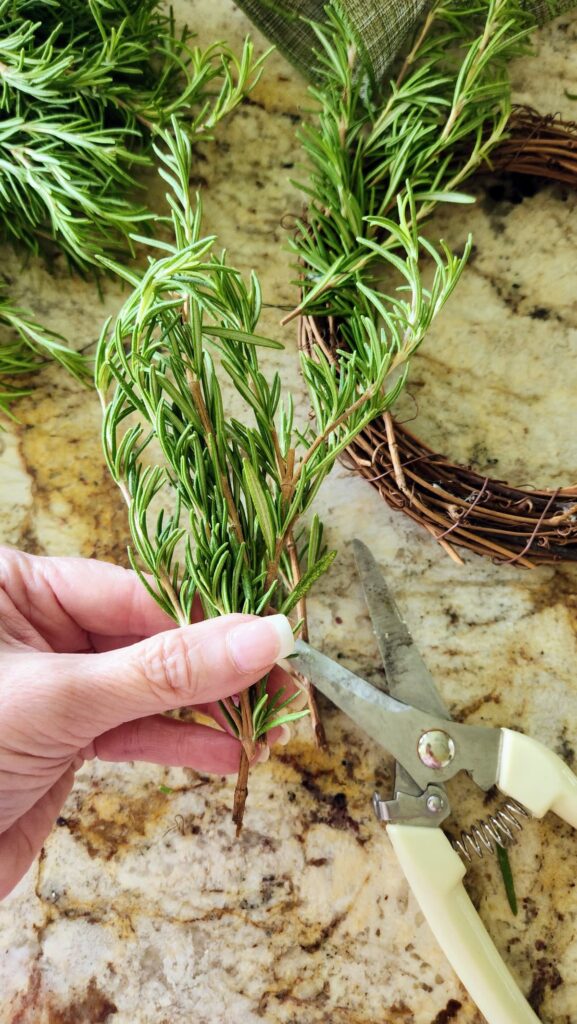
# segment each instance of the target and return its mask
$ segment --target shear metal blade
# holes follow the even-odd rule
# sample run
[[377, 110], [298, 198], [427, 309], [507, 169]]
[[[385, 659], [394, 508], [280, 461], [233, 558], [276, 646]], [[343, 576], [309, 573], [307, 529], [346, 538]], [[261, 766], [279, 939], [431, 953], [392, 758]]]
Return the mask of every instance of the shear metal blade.
[[355, 539], [353, 543], [354, 554], [384, 667], [387, 683], [387, 692], [398, 699], [439, 717], [451, 720], [450, 715], [437, 690], [435, 683], [416, 646], [405, 622], [389, 590], [381, 571], [370, 550], [362, 541]]
[[[386, 691], [397, 698], [442, 717], [450, 717], [438, 693], [433, 679], [415, 646], [407, 627], [389, 590], [381, 570], [371, 551], [362, 541], [355, 539], [353, 543], [353, 551], [366, 602], [385, 671]], [[402, 793], [415, 796], [420, 794], [421, 788], [402, 766], [397, 762], [395, 766], [394, 789], [395, 798]]]
[[419, 757], [418, 748], [419, 739], [431, 730], [442, 730], [447, 720], [404, 703], [379, 689], [299, 639], [296, 644], [296, 655], [290, 659], [297, 671], [309, 678], [318, 689], [350, 717], [372, 738], [391, 754], [423, 790], [434, 779], [438, 783], [445, 781], [462, 770], [470, 771], [478, 785], [485, 790], [495, 783], [501, 730], [452, 724], [450, 734], [455, 749], [451, 762], [433, 772]]

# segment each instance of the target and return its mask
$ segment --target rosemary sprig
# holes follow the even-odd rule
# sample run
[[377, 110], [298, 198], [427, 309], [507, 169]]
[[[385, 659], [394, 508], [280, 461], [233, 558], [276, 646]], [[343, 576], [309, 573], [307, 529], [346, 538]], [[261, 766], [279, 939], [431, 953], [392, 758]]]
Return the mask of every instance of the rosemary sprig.
[[232, 110], [258, 80], [262, 60], [254, 61], [251, 41], [247, 40], [239, 58], [224, 44], [215, 44], [204, 51], [193, 45], [193, 36], [187, 28], [178, 32], [171, 13], [165, 13], [158, 0], [72, 0], [65, 4], [32, 0], [0, 0], [0, 233], [36, 251], [51, 238], [76, 267], [94, 266], [100, 254], [132, 250], [131, 236], [150, 214], [134, 197], [137, 186], [132, 170], [150, 161], [150, 139], [176, 116], [194, 142], [209, 137], [219, 120]]
[[13, 401], [30, 393], [31, 389], [28, 381], [22, 386], [21, 377], [28, 378], [34, 373], [49, 359], [54, 359], [78, 380], [87, 384], [90, 379], [88, 367], [82, 355], [70, 349], [62, 337], [30, 319], [25, 312], [11, 303], [0, 287], [0, 397], [0, 411], [12, 418], [11, 405]]
[[[151, 140], [176, 117], [193, 142], [210, 138], [216, 125], [256, 85], [264, 58], [254, 61], [252, 43], [247, 39], [239, 57], [219, 42], [205, 50], [193, 45], [193, 37], [187, 28], [177, 31], [173, 18], [156, 0], [70, 0], [65, 4], [50, 0], [0, 0], [0, 238], [30, 249], [64, 253], [71, 266], [82, 271], [101, 266], [101, 254], [117, 257], [133, 253], [135, 232], [153, 216], [138, 198], [137, 169], [152, 162]], [[11, 401], [30, 390], [17, 387], [10, 378], [36, 370], [43, 359], [52, 356], [82, 380], [92, 371], [82, 365], [82, 357], [66, 349], [64, 339], [56, 337], [0, 297], [0, 321], [16, 329], [17, 343], [12, 333], [0, 350], [0, 380], [9, 379], [2, 387], [0, 408], [6, 412]]]
[[[127, 502], [132, 540], [131, 561], [155, 599], [178, 623], [189, 623], [194, 599], [199, 598], [206, 616], [238, 611], [260, 614], [272, 609], [288, 614], [298, 607], [301, 621], [304, 596], [318, 577], [327, 570], [335, 554], [324, 550], [321, 525], [315, 517], [307, 532], [300, 523], [340, 452], [372, 418], [386, 411], [402, 388], [411, 356], [455, 286], [467, 256], [456, 257], [442, 244], [438, 250], [417, 233], [414, 198], [409, 188], [399, 200], [395, 221], [386, 222], [397, 243], [395, 252], [384, 247], [380, 258], [398, 274], [401, 282], [388, 296], [362, 284], [363, 302], [383, 318], [380, 326], [362, 311], [351, 316], [349, 348], [339, 353], [339, 367], [317, 347], [312, 355], [301, 353], [301, 367], [315, 413], [315, 426], [296, 424], [291, 394], [283, 394], [279, 372], [264, 374], [258, 351], [280, 344], [257, 334], [261, 300], [259, 283], [254, 273], [248, 283], [214, 251], [214, 237], [202, 237], [200, 204], [191, 202], [188, 191], [191, 157], [190, 141], [174, 122], [164, 150], [157, 150], [163, 178], [168, 182], [173, 242], [147, 242], [156, 252], [142, 276], [118, 265], [114, 268], [133, 289], [114, 323], [105, 325], [97, 351], [96, 381], [104, 412], [103, 440], [108, 465]], [[230, 726], [242, 740], [244, 755], [233, 816], [241, 824], [249, 759], [270, 728], [299, 716], [286, 696], [270, 697], [264, 681], [223, 706]], [[424, 288], [419, 262], [423, 252], [435, 263], [432, 285]], [[245, 408], [242, 416], [225, 412], [230, 395]], [[142, 572], [152, 573], [152, 585]]]
[[308, 201], [306, 219], [300, 220], [291, 246], [298, 258], [299, 280], [303, 295], [300, 305], [284, 319], [286, 323], [303, 311], [339, 317], [342, 334], [348, 338], [347, 320], [359, 303], [358, 282], [371, 281], [379, 263], [383, 247], [394, 248], [398, 242], [387, 226], [395, 218], [398, 203], [411, 189], [415, 222], [421, 224], [439, 202], [465, 203], [474, 201], [458, 190], [481, 163], [489, 161], [492, 150], [505, 133], [510, 110], [509, 61], [526, 51], [534, 19], [517, 0], [435, 0], [394, 80], [377, 84], [359, 62], [355, 41], [336, 2], [327, 7], [327, 24], [313, 26], [319, 40], [319, 84], [309, 89], [319, 113], [315, 120], [305, 123], [298, 134], [312, 171], [300, 186]]

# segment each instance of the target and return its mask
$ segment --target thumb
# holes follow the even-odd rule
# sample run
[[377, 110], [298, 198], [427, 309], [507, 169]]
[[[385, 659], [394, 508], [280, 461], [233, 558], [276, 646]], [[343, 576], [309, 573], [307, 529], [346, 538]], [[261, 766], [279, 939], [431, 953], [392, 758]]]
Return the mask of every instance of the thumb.
[[128, 721], [184, 706], [218, 700], [243, 690], [266, 674], [277, 660], [291, 653], [294, 647], [292, 630], [287, 618], [281, 615], [263, 617], [228, 615], [160, 633], [131, 646], [100, 654], [56, 656], [60, 664], [57, 673], [52, 675], [58, 694], [59, 714], [69, 722], [73, 721], [80, 742], [88, 742], [103, 732]]

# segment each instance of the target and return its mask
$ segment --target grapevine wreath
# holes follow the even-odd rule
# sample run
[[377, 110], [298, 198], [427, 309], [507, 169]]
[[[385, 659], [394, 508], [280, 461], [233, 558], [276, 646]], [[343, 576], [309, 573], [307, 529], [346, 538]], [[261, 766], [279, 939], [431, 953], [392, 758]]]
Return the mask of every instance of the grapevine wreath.
[[[388, 411], [364, 428], [344, 453], [343, 461], [373, 485], [391, 508], [402, 511], [426, 529], [456, 562], [463, 562], [455, 548], [463, 547], [502, 562], [531, 568], [536, 562], [577, 561], [577, 484], [549, 489], [520, 488], [475, 472], [471, 467], [455, 463], [446, 456], [434, 451]], [[519, 175], [548, 180], [564, 186], [577, 187], [577, 123], [551, 115], [542, 115], [530, 107], [518, 106], [511, 113], [507, 134], [492, 152], [489, 166], [479, 168], [478, 174]], [[299, 317], [299, 347], [310, 353], [318, 343], [334, 358], [341, 344], [339, 317], [314, 314]]]

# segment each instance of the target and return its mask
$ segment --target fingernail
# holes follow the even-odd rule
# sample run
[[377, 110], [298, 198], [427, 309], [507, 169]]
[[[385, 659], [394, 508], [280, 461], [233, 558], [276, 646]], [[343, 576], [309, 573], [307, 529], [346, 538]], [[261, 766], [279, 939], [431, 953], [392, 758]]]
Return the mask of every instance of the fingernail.
[[270, 757], [270, 749], [269, 744], [265, 743], [260, 746], [256, 758], [256, 763], [264, 763], [268, 761]]
[[292, 732], [291, 728], [286, 724], [284, 724], [279, 727], [280, 729], [280, 733], [276, 741], [276, 744], [283, 746], [288, 744], [292, 736]]
[[295, 712], [303, 710], [307, 708], [308, 704], [308, 699], [307, 695], [304, 690], [299, 690], [291, 702], [290, 710]]
[[264, 617], [236, 627], [228, 636], [228, 644], [231, 657], [239, 671], [246, 673], [268, 668], [281, 658], [286, 657], [294, 651], [294, 639], [290, 623], [284, 615], [279, 614]]

